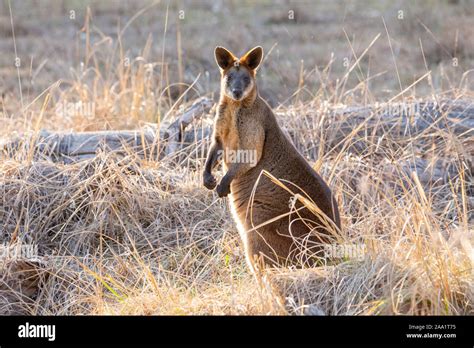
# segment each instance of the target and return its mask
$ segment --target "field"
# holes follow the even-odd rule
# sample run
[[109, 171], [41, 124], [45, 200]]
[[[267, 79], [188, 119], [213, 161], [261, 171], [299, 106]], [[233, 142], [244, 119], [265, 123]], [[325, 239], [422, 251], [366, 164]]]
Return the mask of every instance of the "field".
[[[4, 1], [0, 3], [0, 116], [1, 122], [0, 199], [0, 314], [146, 314], [218, 314], [399, 315], [466, 315], [474, 313], [474, 104], [474, 27], [474, 5], [468, 1], [387, 1], [375, 2], [210, 1]], [[80, 161], [55, 157], [36, 146], [43, 131], [64, 132], [141, 129], [151, 124], [166, 128], [199, 98], [208, 97], [214, 105], [187, 129], [188, 134], [209, 130], [219, 93], [219, 73], [212, 54], [216, 45], [222, 45], [239, 54], [254, 46], [262, 44], [266, 54], [258, 79], [260, 93], [272, 105], [279, 121], [301, 153], [326, 180], [337, 198], [344, 228], [335, 240], [344, 252], [336, 263], [331, 259], [315, 268], [267, 270], [255, 277], [248, 270], [239, 236], [225, 200], [202, 186], [202, 172], [208, 139], [196, 136], [178, 151], [160, 156], [141, 156], [127, 147], [124, 152], [101, 150]], [[25, 250], [34, 246], [33, 257], [17, 258], [6, 255], [13, 250]], [[156, 146], [165, 150], [167, 144], [161, 139]]]

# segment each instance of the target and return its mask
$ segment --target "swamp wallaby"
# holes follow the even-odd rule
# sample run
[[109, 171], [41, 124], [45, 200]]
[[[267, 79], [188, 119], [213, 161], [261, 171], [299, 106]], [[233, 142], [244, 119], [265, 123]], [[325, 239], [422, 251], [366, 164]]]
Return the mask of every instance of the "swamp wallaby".
[[[231, 209], [245, 247], [246, 255], [251, 267], [255, 267], [256, 258], [271, 266], [294, 264], [312, 264], [323, 252], [322, 243], [328, 243], [328, 237], [340, 228], [340, 220], [337, 205], [328, 186], [297, 150], [280, 128], [270, 107], [258, 94], [256, 82], [256, 71], [262, 60], [263, 52], [262, 47], [255, 47], [239, 59], [223, 47], [216, 47], [215, 58], [221, 72], [221, 92], [215, 120], [211, 146], [207, 158], [203, 175], [204, 186], [211, 190], [215, 188], [220, 198], [229, 195]], [[212, 171], [222, 159], [226, 172], [221, 181], [217, 183]], [[300, 197], [304, 197], [315, 205], [317, 211], [310, 211]], [[267, 172], [286, 186], [286, 189], [272, 181], [263, 171]]]

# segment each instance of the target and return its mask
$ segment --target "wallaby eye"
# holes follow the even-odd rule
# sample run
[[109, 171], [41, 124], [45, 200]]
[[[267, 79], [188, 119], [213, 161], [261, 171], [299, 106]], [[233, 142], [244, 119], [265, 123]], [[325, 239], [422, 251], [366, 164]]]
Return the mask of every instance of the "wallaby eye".
[[244, 82], [245, 84], [249, 84], [250, 82], [250, 78], [248, 77], [244, 77]]
[[228, 75], [227, 77], [227, 81], [229, 81], [229, 83], [232, 79], [232, 75]]

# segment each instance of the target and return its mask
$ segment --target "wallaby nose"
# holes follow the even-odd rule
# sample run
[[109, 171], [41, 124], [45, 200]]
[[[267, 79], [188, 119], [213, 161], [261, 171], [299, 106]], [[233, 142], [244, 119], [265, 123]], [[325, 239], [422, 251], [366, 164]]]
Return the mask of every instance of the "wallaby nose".
[[243, 95], [242, 90], [238, 89], [232, 89], [232, 92], [235, 98], [239, 99], [242, 95], [242, 93]]

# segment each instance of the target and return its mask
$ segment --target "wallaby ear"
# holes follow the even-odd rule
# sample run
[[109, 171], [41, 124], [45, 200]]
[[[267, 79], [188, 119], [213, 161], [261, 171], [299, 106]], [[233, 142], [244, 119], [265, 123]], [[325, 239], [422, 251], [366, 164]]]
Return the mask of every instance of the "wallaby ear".
[[263, 49], [261, 46], [257, 46], [246, 53], [240, 60], [242, 63], [246, 65], [249, 69], [253, 70], [257, 69], [261, 62], [263, 57]]
[[227, 68], [234, 63], [237, 59], [232, 53], [223, 47], [219, 46], [218, 45], [215, 49], [215, 58], [218, 65], [221, 69], [225, 69]]

